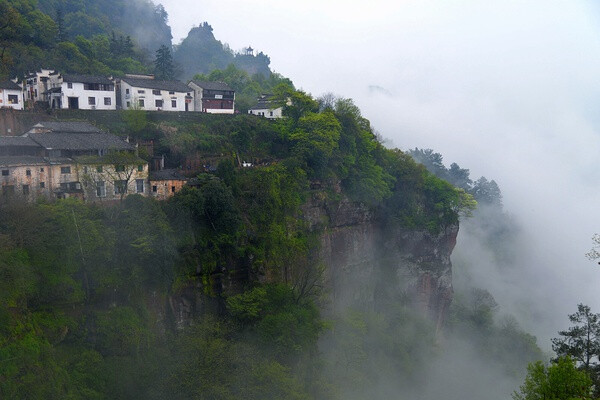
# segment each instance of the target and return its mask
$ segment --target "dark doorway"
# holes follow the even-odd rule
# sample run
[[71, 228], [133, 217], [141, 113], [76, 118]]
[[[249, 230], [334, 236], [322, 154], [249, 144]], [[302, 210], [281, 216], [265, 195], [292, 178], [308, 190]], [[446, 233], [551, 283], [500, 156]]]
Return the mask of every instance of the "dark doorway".
[[79, 109], [79, 101], [78, 97], [68, 97], [68, 108], [71, 109]]
[[185, 112], [188, 112], [189, 110], [189, 105], [186, 101], [185, 106]]

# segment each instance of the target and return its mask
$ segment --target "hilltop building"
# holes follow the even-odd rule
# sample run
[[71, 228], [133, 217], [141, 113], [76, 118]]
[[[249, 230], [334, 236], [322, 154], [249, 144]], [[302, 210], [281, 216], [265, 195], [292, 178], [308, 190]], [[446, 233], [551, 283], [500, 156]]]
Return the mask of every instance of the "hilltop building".
[[46, 93], [50, 108], [57, 109], [111, 110], [116, 110], [116, 103], [115, 86], [113, 81], [107, 77], [86, 75], [68, 74], [61, 74], [56, 72], [49, 75], [49, 87]]
[[205, 82], [193, 80], [187, 85], [194, 91], [194, 106], [196, 111], [200, 111], [208, 113], [223, 114], [234, 114], [235, 110], [235, 91], [225, 83], [221, 82]]
[[10, 81], [0, 81], [0, 108], [11, 108], [17, 110], [22, 110], [24, 107], [22, 93], [22, 88], [16, 82]]
[[169, 81], [155, 80], [152, 75], [126, 75], [126, 77], [121, 79], [118, 83], [119, 106], [124, 109], [137, 109], [155, 111], [194, 111], [193, 90], [182, 82], [178, 81]]
[[[249, 109], [248, 112], [250, 114], [264, 117], [270, 119], [274, 119], [283, 118], [283, 107], [279, 102], [275, 101], [274, 96], [269, 94], [262, 94], [257, 100], [257, 105]], [[286, 104], [291, 105], [291, 101], [289, 100]]]
[[46, 93], [50, 87], [50, 75], [55, 73], [55, 71], [50, 69], [40, 69], [42, 70], [27, 74], [24, 80], [24, 85], [23, 89], [25, 93], [24, 100], [31, 102], [47, 102], [48, 100]]

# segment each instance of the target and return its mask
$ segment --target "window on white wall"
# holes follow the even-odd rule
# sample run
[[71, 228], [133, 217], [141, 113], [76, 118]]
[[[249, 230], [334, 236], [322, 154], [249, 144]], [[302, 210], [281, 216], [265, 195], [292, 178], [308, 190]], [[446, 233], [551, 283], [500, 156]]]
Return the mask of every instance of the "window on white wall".
[[114, 193], [117, 194], [123, 194], [127, 193], [127, 181], [125, 180], [115, 180], [114, 183]]
[[136, 179], [136, 192], [139, 193], [143, 193], [144, 191], [144, 179]]
[[96, 105], [96, 98], [94, 97], [88, 97], [88, 105]]
[[103, 181], [98, 181], [96, 184], [96, 191], [97, 197], [106, 197], [106, 189], [105, 182]]
[[172, 100], [172, 108], [176, 108], [177, 106], [177, 102], [176, 100]]

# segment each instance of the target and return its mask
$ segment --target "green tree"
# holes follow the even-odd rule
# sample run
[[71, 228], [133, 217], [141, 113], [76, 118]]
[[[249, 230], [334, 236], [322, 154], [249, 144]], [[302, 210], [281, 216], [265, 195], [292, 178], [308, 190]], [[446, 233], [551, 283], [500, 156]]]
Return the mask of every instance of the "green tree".
[[128, 131], [133, 133], [136, 136], [140, 136], [148, 124], [146, 111], [140, 109], [137, 102], [133, 102], [133, 107], [122, 111], [122, 119], [126, 124]]
[[172, 56], [171, 51], [166, 45], [162, 45], [156, 52], [156, 55], [154, 63], [155, 67], [155, 75], [157, 79], [166, 80], [170, 80], [174, 79], [175, 73], [175, 68]]
[[448, 178], [449, 182], [456, 186], [465, 190], [471, 189], [472, 181], [469, 177], [470, 173], [468, 169], [462, 169], [457, 163], [452, 163], [448, 171]]
[[561, 337], [552, 339], [552, 348], [559, 357], [563, 357], [568, 356], [573, 358], [580, 368], [592, 376], [597, 383], [598, 379], [598, 371], [599, 365], [598, 360], [600, 356], [600, 314], [596, 314], [592, 313], [590, 307], [582, 304], [578, 304], [578, 310], [576, 313], [569, 315], [569, 320], [575, 325], [558, 333]]
[[577, 369], [573, 360], [568, 357], [561, 357], [547, 367], [540, 361], [528, 365], [528, 372], [524, 384], [521, 386], [519, 392], [515, 391], [512, 396], [514, 400], [576, 400], [591, 399], [592, 387], [592, 381], [586, 372]]
[[64, 11], [62, 5], [58, 5], [55, 12], [56, 16], [57, 34], [56, 38], [58, 42], [61, 42], [66, 40], [65, 22], [64, 19]]
[[502, 207], [502, 196], [500, 188], [494, 180], [489, 181], [484, 177], [480, 177], [473, 185], [473, 187], [470, 192], [478, 203], [483, 204], [500, 207]]
[[297, 125], [298, 129], [290, 136], [294, 144], [293, 153], [305, 162], [312, 175], [316, 177], [323, 177], [331, 157], [334, 151], [338, 146], [341, 130], [341, 125], [332, 112], [326, 112], [318, 114], [310, 112], [299, 119]]
[[439, 153], [435, 152], [431, 149], [423, 149], [415, 148], [408, 152], [416, 161], [424, 165], [427, 169], [430, 172], [439, 178], [443, 179], [448, 180], [448, 171], [443, 162], [443, 156]]

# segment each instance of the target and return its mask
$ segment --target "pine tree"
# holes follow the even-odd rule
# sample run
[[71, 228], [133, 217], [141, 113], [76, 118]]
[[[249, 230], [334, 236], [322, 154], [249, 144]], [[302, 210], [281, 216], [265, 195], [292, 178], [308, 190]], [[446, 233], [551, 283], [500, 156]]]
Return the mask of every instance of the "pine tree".
[[162, 45], [156, 52], [155, 67], [155, 75], [157, 79], [166, 80], [170, 80], [174, 79], [175, 72], [174, 71], [174, 65], [172, 56], [171, 51], [166, 45]]
[[58, 30], [58, 34], [57, 36], [58, 42], [62, 42], [66, 41], [66, 35], [64, 21], [64, 12], [62, 6], [58, 6], [56, 10], [56, 23]]

